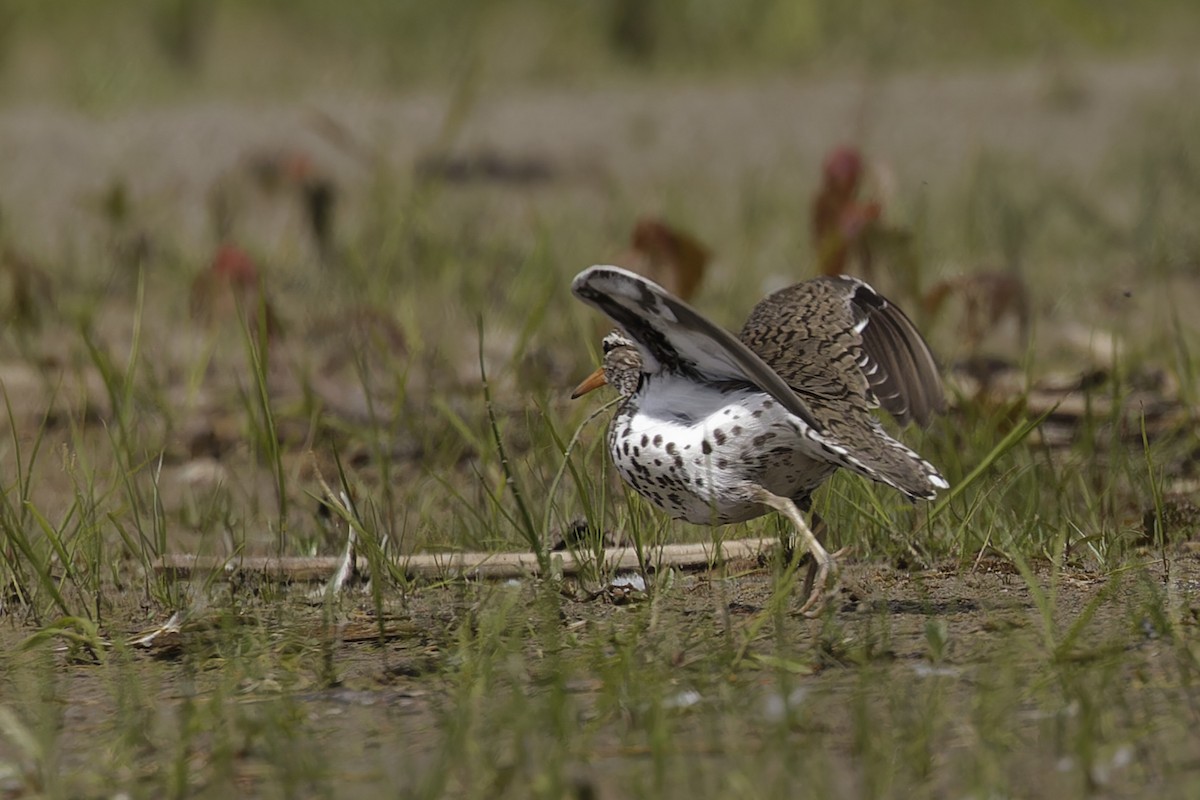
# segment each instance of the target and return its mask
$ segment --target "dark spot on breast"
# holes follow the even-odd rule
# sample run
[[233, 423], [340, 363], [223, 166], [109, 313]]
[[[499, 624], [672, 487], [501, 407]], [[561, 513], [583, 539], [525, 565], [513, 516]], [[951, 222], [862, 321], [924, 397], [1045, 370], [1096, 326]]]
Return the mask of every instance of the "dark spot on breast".
[[641, 447], [645, 448], [649, 443], [649, 438], [647, 434], [643, 434], [640, 443]]
[[702, 487], [703, 485], [703, 478], [698, 477], [695, 482], [696, 486], [698, 487]]
[[764, 412], [763, 408], [760, 408], [751, 413], [754, 418], [760, 418]]
[[726, 469], [728, 466], [728, 460], [723, 458], [717, 460], [716, 465], [718, 469]]
[[668, 455], [677, 455], [677, 445], [673, 442], [669, 442], [666, 446], [666, 451]]
[[774, 402], [769, 399], [763, 401], [762, 406], [763, 409], [769, 409], [774, 407]]
[[653, 440], [653, 444], [657, 447], [661, 447], [663, 443], [663, 438], [661, 434], [657, 434]]
[[632, 455], [635, 460], [640, 456], [640, 448], [635, 445], [632, 449]]
[[713, 430], [713, 436], [718, 445], [724, 445], [727, 439], [726, 434], [720, 429], [718, 428]]
[[711, 453], [713, 449], [711, 443], [706, 439], [702, 441], [702, 450], [703, 454], [707, 455]]
[[674, 459], [674, 466], [682, 470], [684, 466], [683, 458], [677, 454]]
[[731, 435], [735, 437], [742, 435], [743, 430], [741, 426], [735, 425], [731, 430]]
[[775, 438], [777, 434], [773, 432], [767, 432], [754, 437], [752, 441], [755, 446], [761, 446], [771, 439]]
[[625, 456], [629, 456], [630, 450], [630, 445], [627, 439], [622, 445], [622, 451]]
[[661, 467], [662, 465], [662, 460], [659, 458], [654, 459], [654, 461], [655, 467]]

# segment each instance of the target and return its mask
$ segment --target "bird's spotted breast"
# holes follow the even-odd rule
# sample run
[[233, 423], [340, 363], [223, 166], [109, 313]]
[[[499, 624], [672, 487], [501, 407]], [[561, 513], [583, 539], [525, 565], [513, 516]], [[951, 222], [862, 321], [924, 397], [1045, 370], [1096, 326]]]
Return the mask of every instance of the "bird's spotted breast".
[[[610, 451], [617, 469], [632, 488], [672, 516], [701, 524], [722, 524], [755, 518], [768, 510], [750, 498], [756, 485], [783, 496], [803, 499], [835, 469], [817, 451], [798, 420], [764, 394], [749, 390], [720, 390], [690, 382], [661, 380], [650, 383], [637, 399], [617, 413], [610, 427]], [[676, 415], [663, 407], [668, 402], [692, 420], [689, 425], [678, 423]], [[681, 402], [680, 391], [687, 391], [687, 398]]]

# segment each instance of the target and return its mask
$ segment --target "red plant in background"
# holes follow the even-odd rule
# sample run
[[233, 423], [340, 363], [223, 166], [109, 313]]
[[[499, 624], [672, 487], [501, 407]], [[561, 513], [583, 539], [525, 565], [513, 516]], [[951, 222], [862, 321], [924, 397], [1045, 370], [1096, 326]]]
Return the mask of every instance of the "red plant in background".
[[238, 246], [230, 243], [223, 243], [219, 247], [209, 267], [198, 275], [192, 284], [190, 302], [193, 319], [209, 324], [235, 318], [239, 305], [251, 333], [259, 330], [260, 312], [264, 317], [268, 337], [276, 337], [281, 331], [278, 318], [264, 294], [260, 273], [253, 259]]
[[257, 268], [250, 256], [234, 244], [225, 243], [220, 245], [210, 267], [211, 273], [232, 286], [245, 287], [257, 287], [259, 277]]
[[329, 263], [334, 256], [334, 215], [338, 193], [337, 184], [306, 151], [296, 149], [280, 148], [252, 152], [246, 155], [235, 169], [222, 176], [211, 189], [209, 199], [214, 228], [219, 239], [227, 239], [236, 235], [236, 226], [248, 200], [246, 189], [251, 186], [268, 198], [294, 198], [299, 201], [301, 213], [322, 261]]
[[813, 242], [817, 251], [819, 272], [824, 275], [839, 275], [845, 273], [852, 253], [857, 253], [861, 272], [869, 278], [870, 272], [870, 259], [866, 244], [866, 235], [878, 222], [883, 211], [880, 201], [860, 202], [857, 198], [863, 171], [862, 157], [857, 149], [849, 146], [838, 146], [825, 157], [822, 169], [822, 183], [813, 200], [811, 216]]

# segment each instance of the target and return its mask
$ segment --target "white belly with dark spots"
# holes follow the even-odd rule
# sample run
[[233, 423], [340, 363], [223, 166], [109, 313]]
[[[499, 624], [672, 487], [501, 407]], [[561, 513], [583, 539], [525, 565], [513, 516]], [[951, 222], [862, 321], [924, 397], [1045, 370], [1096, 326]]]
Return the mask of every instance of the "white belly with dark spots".
[[681, 379], [664, 377], [643, 388], [632, 414], [625, 408], [614, 417], [609, 436], [610, 451], [617, 470], [634, 489], [670, 515], [698, 524], [721, 524], [747, 520], [764, 514], [769, 510], [748, 498], [750, 487], [760, 486], [775, 494], [796, 499], [809, 494], [835, 470], [820, 447], [803, 434], [803, 424], [763, 393], [740, 390], [726, 393]]

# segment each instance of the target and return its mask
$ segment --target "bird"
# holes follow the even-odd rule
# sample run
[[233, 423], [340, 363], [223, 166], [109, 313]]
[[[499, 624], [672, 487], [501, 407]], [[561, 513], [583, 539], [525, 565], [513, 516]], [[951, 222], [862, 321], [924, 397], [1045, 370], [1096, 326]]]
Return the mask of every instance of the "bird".
[[836, 554], [828, 553], [805, 519], [814, 491], [840, 467], [893, 487], [913, 500], [932, 499], [950, 484], [932, 464], [885, 431], [872, 409], [880, 406], [902, 424], [926, 424], [946, 406], [940, 375], [932, 351], [908, 317], [863, 281], [849, 276], [822, 276], [781, 289], [758, 302], [737, 337], [647, 278], [620, 267], [600, 265], [587, 268], [573, 279], [572, 293], [618, 326], [603, 339], [603, 365], [577, 386], [571, 397], [578, 397], [608, 383], [622, 396], [608, 428], [607, 447], [618, 474], [639, 494], [674, 518], [713, 526], [745, 521], [776, 511], [789, 520], [813, 562], [809, 594], [799, 611], [809, 617], [820, 615], [837, 580]]

